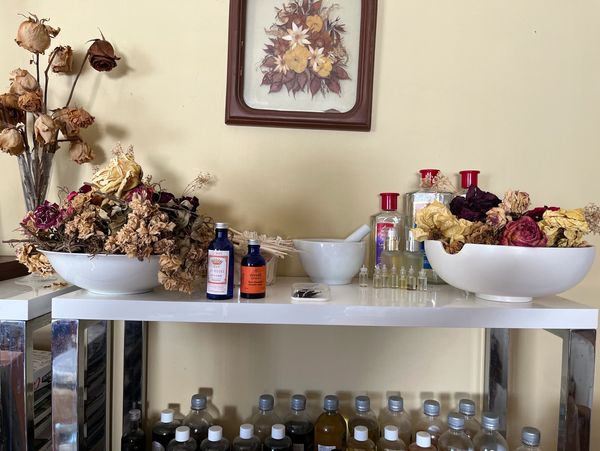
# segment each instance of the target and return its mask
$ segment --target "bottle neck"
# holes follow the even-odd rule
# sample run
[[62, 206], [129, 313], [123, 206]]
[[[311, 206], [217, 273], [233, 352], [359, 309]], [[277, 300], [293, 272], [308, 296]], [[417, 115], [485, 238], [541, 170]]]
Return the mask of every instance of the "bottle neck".
[[228, 229], [216, 229], [215, 234], [216, 238], [220, 239], [227, 238], [228, 238]]
[[139, 420], [130, 420], [129, 424], [130, 426], [130, 432], [134, 432], [138, 430], [139, 428]]
[[325, 414], [330, 415], [335, 415], [339, 412], [338, 411], [337, 409], [331, 410], [326, 409], [324, 410]]
[[248, 245], [248, 253], [251, 255], [260, 255], [260, 245]]

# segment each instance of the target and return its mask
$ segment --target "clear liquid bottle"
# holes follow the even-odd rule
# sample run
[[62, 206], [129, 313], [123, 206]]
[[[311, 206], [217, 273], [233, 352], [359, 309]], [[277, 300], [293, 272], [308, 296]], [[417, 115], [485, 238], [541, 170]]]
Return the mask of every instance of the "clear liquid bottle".
[[186, 426], [181, 426], [177, 428], [176, 427], [175, 438], [171, 440], [167, 448], [167, 451], [197, 451], [197, 444], [195, 440], [190, 437], [190, 428]]
[[399, 245], [400, 242], [398, 234], [398, 230], [394, 228], [387, 229], [387, 234], [384, 247], [384, 250], [382, 254], [381, 263], [387, 265], [388, 268], [392, 268], [395, 265], [398, 269], [402, 264], [402, 252]]
[[223, 437], [223, 431], [221, 426], [214, 425], [210, 427], [208, 431], [208, 437], [202, 441], [199, 449], [203, 451], [228, 451], [230, 446], [228, 440]]
[[260, 240], [248, 240], [248, 253], [242, 258], [240, 272], [240, 297], [247, 299], [256, 299], [265, 298], [266, 294], [266, 286], [267, 282], [266, 269], [266, 261], [260, 253]]
[[474, 451], [474, 446], [472, 441], [466, 434], [464, 430], [465, 419], [463, 415], [457, 412], [453, 412], [448, 415], [448, 430], [439, 437], [437, 446], [438, 446], [439, 451]]
[[437, 446], [437, 442], [441, 434], [446, 431], [447, 427], [440, 417], [440, 405], [438, 401], [432, 400], [425, 400], [423, 406], [423, 415], [415, 427], [415, 432], [423, 431], [428, 432], [431, 436], [431, 440], [434, 445]]
[[500, 424], [500, 419], [498, 415], [490, 412], [487, 412], [482, 415], [482, 429], [474, 436], [473, 443], [476, 451], [510, 451], [507, 443], [503, 436], [498, 431]]
[[348, 442], [347, 451], [375, 451], [376, 448], [374, 442], [370, 438], [370, 432], [366, 426], [361, 425], [357, 425], [354, 429], [353, 433]]
[[396, 395], [388, 397], [387, 409], [381, 412], [379, 419], [379, 423], [381, 427], [389, 425], [395, 425], [398, 429], [400, 438], [406, 445], [410, 444], [413, 433], [412, 423], [409, 414], [404, 409], [404, 403], [402, 397]]
[[378, 264], [382, 263], [381, 259], [384, 249], [388, 229], [393, 228], [397, 229], [399, 235], [403, 231], [402, 222], [402, 214], [397, 210], [399, 193], [381, 193], [381, 211], [371, 217], [371, 233], [369, 259], [369, 267], [371, 268]]
[[228, 236], [228, 224], [224, 223], [216, 223], [215, 228], [215, 239], [209, 244], [208, 251], [207, 282], [207, 298], [213, 300], [224, 300], [233, 298], [234, 270], [234, 247]]
[[420, 291], [427, 291], [427, 284], [428, 282], [426, 273], [424, 269], [421, 269], [418, 274], [417, 281], [417, 290]]
[[264, 441], [263, 447], [263, 451], [293, 451], [294, 447], [292, 441], [289, 437], [285, 435], [285, 426], [281, 424], [274, 424], [271, 429], [271, 433], [269, 437]]
[[254, 432], [261, 442], [262, 443], [270, 436], [273, 425], [281, 422], [280, 418], [275, 413], [273, 409], [274, 407], [274, 399], [272, 395], [268, 394], [264, 394], [259, 397], [258, 411], [252, 418], [251, 422], [254, 426]]
[[355, 412], [350, 418], [348, 422], [349, 436], [353, 437], [355, 428], [360, 425], [364, 426], [368, 429], [369, 439], [375, 444], [379, 438], [379, 425], [375, 414], [370, 408], [370, 397], [362, 395], [355, 398]]
[[347, 431], [346, 422], [343, 416], [338, 412], [339, 406], [339, 401], [337, 396], [333, 395], [327, 395], [324, 400], [324, 411], [317, 419], [314, 430], [314, 441], [316, 451], [332, 451], [336, 449], [342, 450], [346, 448], [347, 438]]
[[379, 289], [384, 287], [383, 282], [380, 266], [376, 265], [374, 269], [373, 276], [373, 288]]
[[384, 263], [382, 266], [381, 270], [382, 286], [384, 288], [389, 288], [390, 286], [390, 276], [387, 265]]
[[417, 288], [417, 279], [414, 268], [411, 265], [408, 272], [407, 281], [407, 286], [409, 290], [416, 290]]
[[428, 432], [422, 431], [416, 432], [416, 437], [415, 442], [410, 444], [409, 451], [437, 451], [437, 449], [432, 443], [431, 436]]
[[232, 443], [232, 451], [260, 451], [262, 447], [262, 444], [258, 438], [254, 434], [254, 426], [251, 424], [241, 424], [239, 432], [239, 436], [234, 439]]
[[314, 447], [314, 426], [306, 410], [306, 397], [300, 394], [296, 394], [292, 396], [290, 403], [291, 412], [286, 416], [285, 421], [286, 435], [292, 440], [294, 451], [312, 451]]
[[406, 269], [403, 265], [400, 269], [399, 278], [399, 285], [400, 289], [404, 290], [408, 289], [408, 285]]
[[396, 266], [395, 265], [391, 267], [390, 276], [390, 288], [397, 289], [399, 288], [399, 279], [398, 270]]
[[161, 412], [160, 420], [154, 425], [152, 432], [152, 451], [165, 451], [171, 440], [175, 439], [175, 429], [179, 426], [179, 422], [174, 419], [175, 412], [171, 409], [166, 409]]
[[144, 431], [140, 428], [141, 412], [139, 409], [133, 409], [128, 412], [129, 425], [129, 429], [127, 433], [122, 436], [121, 443], [121, 451], [145, 451], [145, 436]]
[[368, 271], [367, 266], [363, 265], [360, 270], [359, 275], [359, 287], [364, 287], [362, 288], [368, 287]]
[[201, 444], [203, 440], [208, 437], [208, 429], [213, 425], [214, 420], [207, 410], [207, 399], [204, 395], [196, 394], [191, 397], [191, 409], [188, 415], [183, 419], [183, 425], [190, 427], [190, 434], [197, 444]]
[[406, 451], [407, 449], [405, 442], [399, 437], [399, 431], [397, 427], [393, 425], [386, 425], [383, 429], [383, 436], [379, 440], [377, 444], [377, 451]]
[[478, 176], [480, 172], [479, 170], [463, 170], [459, 172], [461, 180], [461, 188], [458, 195], [464, 197], [469, 188], [469, 187], [473, 186], [478, 187]]
[[469, 399], [462, 399], [459, 401], [458, 412], [464, 416], [465, 420], [465, 424], [464, 429], [468, 437], [472, 440], [475, 436], [481, 429], [481, 424], [475, 419], [476, 411], [476, 406], [474, 401]]
[[521, 441], [522, 445], [514, 451], [541, 451], [540, 447], [541, 435], [540, 431], [533, 427], [523, 427], [521, 434]]

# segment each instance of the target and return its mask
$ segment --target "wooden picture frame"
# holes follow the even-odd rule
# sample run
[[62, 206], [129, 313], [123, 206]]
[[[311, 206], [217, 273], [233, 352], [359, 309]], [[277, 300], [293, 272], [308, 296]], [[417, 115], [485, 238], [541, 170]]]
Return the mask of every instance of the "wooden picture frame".
[[[225, 124], [236, 125], [328, 129], [367, 131], [371, 130], [372, 99], [376, 33], [377, 0], [283, 0], [273, 3], [262, 0], [230, 0], [227, 86]], [[346, 21], [357, 25], [358, 30], [346, 26]], [[339, 6], [335, 11], [327, 9], [334, 3]], [[266, 6], [272, 8], [270, 16], [265, 13]], [[344, 111], [336, 110], [339, 103]], [[340, 9], [339, 4], [348, 6]], [[346, 42], [350, 50], [346, 52]], [[319, 18], [328, 13], [325, 19]]]

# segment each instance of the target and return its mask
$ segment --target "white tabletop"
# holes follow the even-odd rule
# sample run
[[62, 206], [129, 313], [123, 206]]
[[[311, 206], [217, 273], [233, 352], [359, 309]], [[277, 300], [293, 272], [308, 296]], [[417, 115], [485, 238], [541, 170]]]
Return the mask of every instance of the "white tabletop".
[[536, 299], [533, 303], [511, 304], [485, 301], [448, 286], [432, 286], [425, 292], [386, 289], [360, 288], [356, 285], [331, 286], [331, 301], [319, 303], [291, 303], [291, 285], [295, 282], [303, 282], [307, 279], [279, 277], [275, 286], [268, 287], [266, 299], [252, 301], [235, 298], [229, 301], [208, 301], [202, 292], [190, 295], [158, 289], [150, 293], [125, 296], [92, 294], [84, 290], [77, 290], [54, 298], [52, 308], [52, 318], [73, 319], [187, 322], [210, 323], [367, 326], [482, 328], [517, 328], [596, 329], [598, 324], [598, 310], [557, 296]]

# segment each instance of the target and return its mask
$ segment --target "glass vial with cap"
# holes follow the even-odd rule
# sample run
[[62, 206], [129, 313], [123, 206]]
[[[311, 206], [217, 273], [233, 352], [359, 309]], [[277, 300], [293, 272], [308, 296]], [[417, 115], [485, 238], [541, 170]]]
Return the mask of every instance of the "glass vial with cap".
[[464, 431], [465, 419], [463, 415], [457, 412], [453, 412], [448, 415], [448, 430], [439, 437], [437, 446], [439, 451], [474, 451], [474, 446], [472, 441]]
[[440, 417], [440, 405], [438, 401], [429, 399], [431, 400], [424, 401], [423, 407], [423, 415], [418, 422], [415, 428], [415, 432], [422, 431], [428, 432], [431, 436], [431, 440], [434, 446], [437, 446], [438, 439], [442, 433], [446, 431], [447, 427]]
[[375, 444], [378, 440], [380, 435], [379, 432], [379, 425], [375, 414], [370, 407], [370, 397], [363, 395], [355, 397], [355, 411], [348, 421], [348, 428], [349, 436], [353, 437], [355, 428], [360, 425], [365, 426], [368, 430], [369, 439]]
[[416, 290], [417, 288], [417, 279], [414, 268], [411, 266], [409, 269], [407, 279], [407, 286], [409, 290]]
[[382, 286], [384, 288], [389, 288], [390, 286], [390, 276], [387, 265], [384, 263], [382, 266], [381, 270]]
[[332, 451], [336, 449], [342, 450], [346, 448], [347, 439], [346, 422], [343, 416], [338, 412], [339, 406], [339, 400], [337, 396], [333, 395], [327, 395], [324, 399], [324, 411], [318, 418], [315, 424], [314, 433], [314, 442], [316, 451]]
[[213, 425], [214, 421], [213, 417], [207, 412], [207, 399], [205, 396], [198, 394], [194, 394], [191, 399], [191, 409], [188, 415], [183, 419], [183, 425], [190, 427], [190, 434], [197, 444], [201, 444], [203, 440], [208, 437], [208, 429]]
[[210, 427], [208, 431], [208, 437], [202, 441], [199, 449], [203, 451], [228, 451], [230, 447], [229, 442], [226, 438], [223, 437], [223, 431], [221, 426], [214, 425]]
[[390, 283], [389, 287], [391, 288], [398, 289], [399, 287], [399, 278], [397, 266], [393, 265], [390, 272]]
[[177, 428], [176, 427], [175, 438], [171, 440], [167, 448], [167, 451], [197, 451], [197, 444], [195, 440], [190, 437], [190, 428], [186, 426], [181, 426]]
[[285, 435], [285, 426], [281, 424], [274, 424], [271, 429], [271, 433], [269, 437], [264, 441], [263, 447], [263, 451], [293, 451], [294, 447], [292, 441], [289, 437]]
[[431, 436], [428, 432], [422, 431], [416, 432], [415, 442], [411, 443], [409, 447], [409, 451], [437, 451], [437, 449], [433, 444], [432, 446]]
[[239, 432], [239, 436], [234, 439], [232, 443], [232, 451], [260, 451], [262, 447], [262, 444], [258, 438], [254, 434], [254, 425], [246, 423], [241, 425]]
[[306, 397], [301, 394], [296, 394], [291, 397], [290, 404], [290, 412], [285, 419], [285, 423], [286, 435], [292, 440], [294, 451], [312, 451], [314, 447], [314, 426], [306, 410]]
[[475, 436], [481, 429], [481, 426], [475, 417], [476, 413], [476, 406], [474, 401], [469, 399], [462, 399], [459, 401], [458, 412], [464, 416], [465, 420], [464, 430], [467, 435], [472, 441]]
[[541, 440], [541, 434], [539, 430], [533, 427], [523, 427], [521, 434], [521, 441], [522, 445], [515, 451], [541, 451], [541, 449], [539, 448]]
[[369, 250], [369, 267], [373, 267], [378, 264], [382, 263], [382, 256], [384, 249], [387, 236], [387, 230], [394, 227], [400, 235], [403, 229], [402, 224], [402, 215], [398, 210], [398, 201], [399, 193], [389, 193], [380, 193], [381, 199], [381, 211], [371, 217], [371, 236]]
[[352, 435], [348, 441], [348, 445], [347, 450], [350, 451], [358, 450], [365, 451], [375, 451], [376, 448], [374, 442], [370, 438], [370, 432], [366, 426], [359, 425], [354, 428]]
[[380, 266], [376, 265], [374, 269], [373, 278], [373, 288], [383, 288], [383, 281]]
[[207, 298], [213, 300], [224, 300], [233, 298], [234, 272], [234, 247], [228, 236], [228, 224], [224, 223], [216, 223], [215, 228], [215, 239], [209, 244], [208, 251], [207, 280]]
[[399, 438], [399, 431], [397, 427], [393, 425], [386, 425], [383, 430], [383, 436], [379, 440], [377, 444], [377, 451], [406, 451], [407, 449], [404, 441]]
[[406, 269], [403, 265], [400, 269], [399, 278], [399, 287], [404, 290], [408, 289], [408, 285]]
[[412, 423], [409, 414], [405, 411], [404, 406], [403, 398], [395, 395], [388, 398], [387, 408], [381, 412], [379, 419], [379, 423], [381, 427], [392, 425], [397, 427], [400, 439], [407, 445], [410, 444], [413, 433]]
[[368, 271], [367, 267], [364, 265], [360, 268], [359, 275], [359, 287], [368, 287]]
[[473, 439], [473, 443], [476, 451], [509, 451], [508, 445], [505, 439], [498, 431], [500, 427], [500, 419], [497, 414], [490, 412], [485, 412], [482, 416], [482, 429], [477, 433]]
[[262, 394], [259, 398], [258, 412], [253, 416], [251, 422], [254, 426], [254, 432], [261, 442], [262, 443], [270, 436], [273, 425], [281, 422], [280, 418], [274, 413], [274, 399], [272, 395], [268, 394]]
[[121, 451], [144, 451], [146, 447], [144, 431], [140, 428], [141, 412], [139, 409], [133, 409], [128, 412], [129, 428], [128, 432], [124, 434], [121, 440]]
[[171, 409], [166, 409], [161, 411], [160, 420], [153, 426], [152, 433], [152, 450], [157, 451], [166, 450], [167, 447], [171, 440], [175, 439], [175, 431], [179, 424], [174, 418], [175, 412]]
[[421, 269], [418, 274], [417, 283], [417, 290], [420, 291], [427, 291], [427, 277], [426, 273], [424, 269]]
[[383, 253], [382, 254], [381, 263], [387, 265], [388, 268], [392, 268], [393, 266], [400, 267], [402, 263], [402, 251], [400, 250], [399, 241], [398, 230], [394, 227], [387, 229], [387, 234]]
[[248, 240], [248, 253], [241, 259], [240, 288], [240, 297], [248, 299], [258, 299], [266, 297], [266, 261], [260, 253], [260, 241], [256, 240]]

